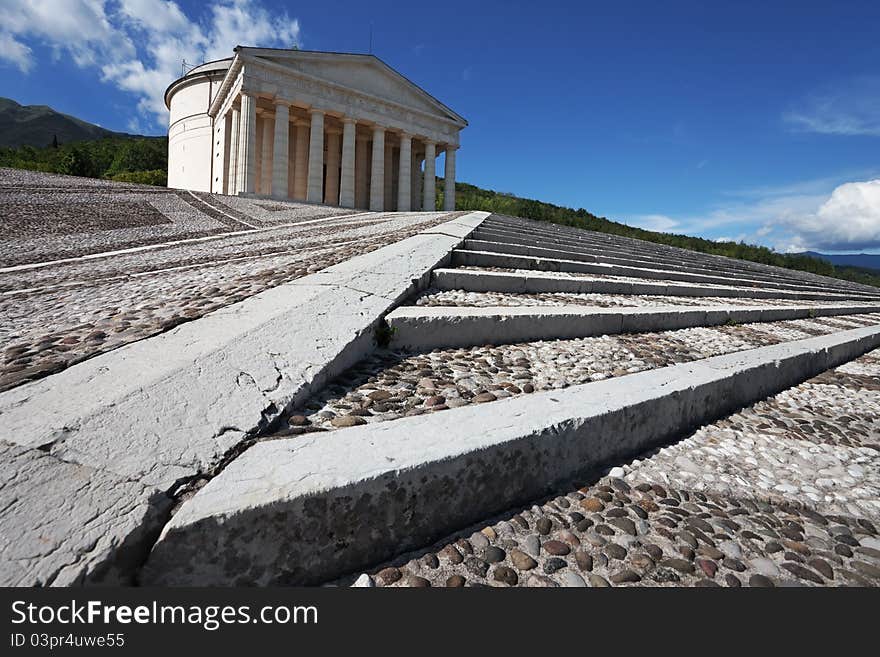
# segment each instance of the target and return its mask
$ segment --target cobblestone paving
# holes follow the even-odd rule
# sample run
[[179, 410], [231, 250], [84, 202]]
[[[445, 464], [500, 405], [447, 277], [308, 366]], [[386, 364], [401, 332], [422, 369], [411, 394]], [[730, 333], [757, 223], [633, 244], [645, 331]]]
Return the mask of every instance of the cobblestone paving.
[[[235, 225], [235, 234], [112, 256], [0, 272], [0, 391], [48, 375], [89, 357], [155, 334], [221, 307], [407, 237], [452, 218], [460, 213], [357, 213], [353, 216], [340, 216], [341, 209], [201, 194], [217, 207], [226, 204], [229, 210], [267, 227], [257, 230]], [[0, 207], [18, 193], [37, 200], [50, 196], [53, 189], [99, 190], [89, 205], [105, 209], [117, 203], [119, 190], [135, 189], [137, 193], [170, 199], [176, 192], [159, 188], [111, 184], [101, 181], [0, 170]], [[118, 233], [143, 220], [135, 216], [126, 222], [93, 224], [99, 220], [80, 215], [53, 228], [70, 236]], [[20, 233], [44, 231], [52, 216], [21, 212], [8, 215], [2, 220]], [[25, 181], [14, 193], [7, 187], [20, 178]], [[3, 237], [4, 253], [14, 250], [9, 241]], [[55, 241], [44, 237], [35, 241], [45, 244]], [[309, 224], [296, 226], [296, 217]], [[155, 224], [143, 228], [155, 231]], [[222, 225], [223, 234], [231, 229]]]
[[864, 303], [856, 301], [817, 301], [786, 299], [759, 299], [743, 297], [738, 298], [706, 296], [696, 297], [667, 296], [663, 295], [631, 295], [592, 293], [531, 293], [474, 292], [461, 290], [441, 291], [430, 289], [423, 292], [413, 301], [413, 305], [445, 307], [530, 307], [576, 305], [599, 307], [649, 307], [661, 305], [698, 306], [729, 306], [733, 305], [750, 306], [820, 306], [843, 305], [858, 306]]
[[4, 233], [0, 268], [36, 261], [74, 257], [86, 254], [211, 235], [345, 214], [351, 214], [351, 210], [298, 203], [281, 203], [257, 199], [243, 199], [142, 185], [112, 183], [105, 181], [11, 169], [0, 169], [0, 212]]
[[848, 315], [845, 328], [836, 317], [833, 323], [820, 319], [748, 324], [737, 326], [703, 327], [634, 335], [621, 335], [471, 348], [437, 349], [427, 353], [411, 353], [403, 351], [380, 351], [352, 368], [299, 408], [292, 411], [280, 433], [286, 435], [339, 428], [444, 410], [473, 403], [486, 403], [515, 395], [566, 387], [655, 368], [837, 331], [880, 323], [880, 314]]
[[683, 440], [617, 468], [594, 483], [569, 490], [535, 505], [503, 513], [495, 523], [444, 539], [421, 553], [405, 555], [356, 579], [359, 586], [532, 586], [536, 587], [679, 586], [880, 586], [880, 394], [880, 349], [859, 359], [702, 428]]

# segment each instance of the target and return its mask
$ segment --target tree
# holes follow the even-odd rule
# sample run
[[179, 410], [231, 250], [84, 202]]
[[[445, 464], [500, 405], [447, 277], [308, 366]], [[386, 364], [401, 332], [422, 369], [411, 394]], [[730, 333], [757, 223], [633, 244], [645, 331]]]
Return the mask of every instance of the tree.
[[111, 177], [117, 174], [125, 172], [146, 171], [166, 168], [167, 158], [167, 148], [159, 140], [136, 139], [132, 140], [126, 140], [116, 148], [111, 162], [106, 170], [106, 175]]

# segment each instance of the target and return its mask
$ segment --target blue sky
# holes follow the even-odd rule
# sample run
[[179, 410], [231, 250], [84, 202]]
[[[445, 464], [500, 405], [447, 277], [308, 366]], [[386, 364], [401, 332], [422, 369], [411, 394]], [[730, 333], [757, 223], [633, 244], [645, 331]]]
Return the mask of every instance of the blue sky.
[[235, 44], [367, 52], [372, 24], [373, 52], [469, 119], [457, 164], [459, 180], [574, 207], [649, 228], [762, 243], [780, 250], [880, 251], [880, 2], [869, 2], [486, 2], [402, 3], [380, 1], [276, 2], [272, 0], [218, 0], [212, 3], [158, 0], [5, 0], [4, 20], [0, 27], [0, 94], [26, 104], [46, 104], [109, 128], [158, 134], [165, 130], [160, 93], [179, 72], [181, 58], [191, 62], [227, 55]]

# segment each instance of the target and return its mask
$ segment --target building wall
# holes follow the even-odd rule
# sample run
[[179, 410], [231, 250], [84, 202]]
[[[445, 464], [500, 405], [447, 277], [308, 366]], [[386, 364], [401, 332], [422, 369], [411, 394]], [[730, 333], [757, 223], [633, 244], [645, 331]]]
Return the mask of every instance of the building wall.
[[[222, 150], [218, 153], [214, 146], [213, 123], [207, 112], [213, 96], [217, 92], [222, 76], [199, 77], [177, 90], [170, 99], [169, 149], [168, 160], [168, 187], [209, 192], [218, 188], [218, 181], [214, 181], [212, 173], [215, 165], [223, 166]], [[222, 168], [217, 173], [222, 188]], [[218, 160], [213, 167], [212, 160]]]

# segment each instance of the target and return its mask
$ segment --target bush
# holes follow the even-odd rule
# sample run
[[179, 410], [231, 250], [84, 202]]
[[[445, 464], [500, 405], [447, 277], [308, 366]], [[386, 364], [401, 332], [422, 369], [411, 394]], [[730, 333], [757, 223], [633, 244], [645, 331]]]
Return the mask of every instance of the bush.
[[158, 186], [167, 186], [167, 172], [163, 169], [152, 169], [154, 170], [123, 172], [110, 176], [111, 180], [119, 182], [135, 183]]

